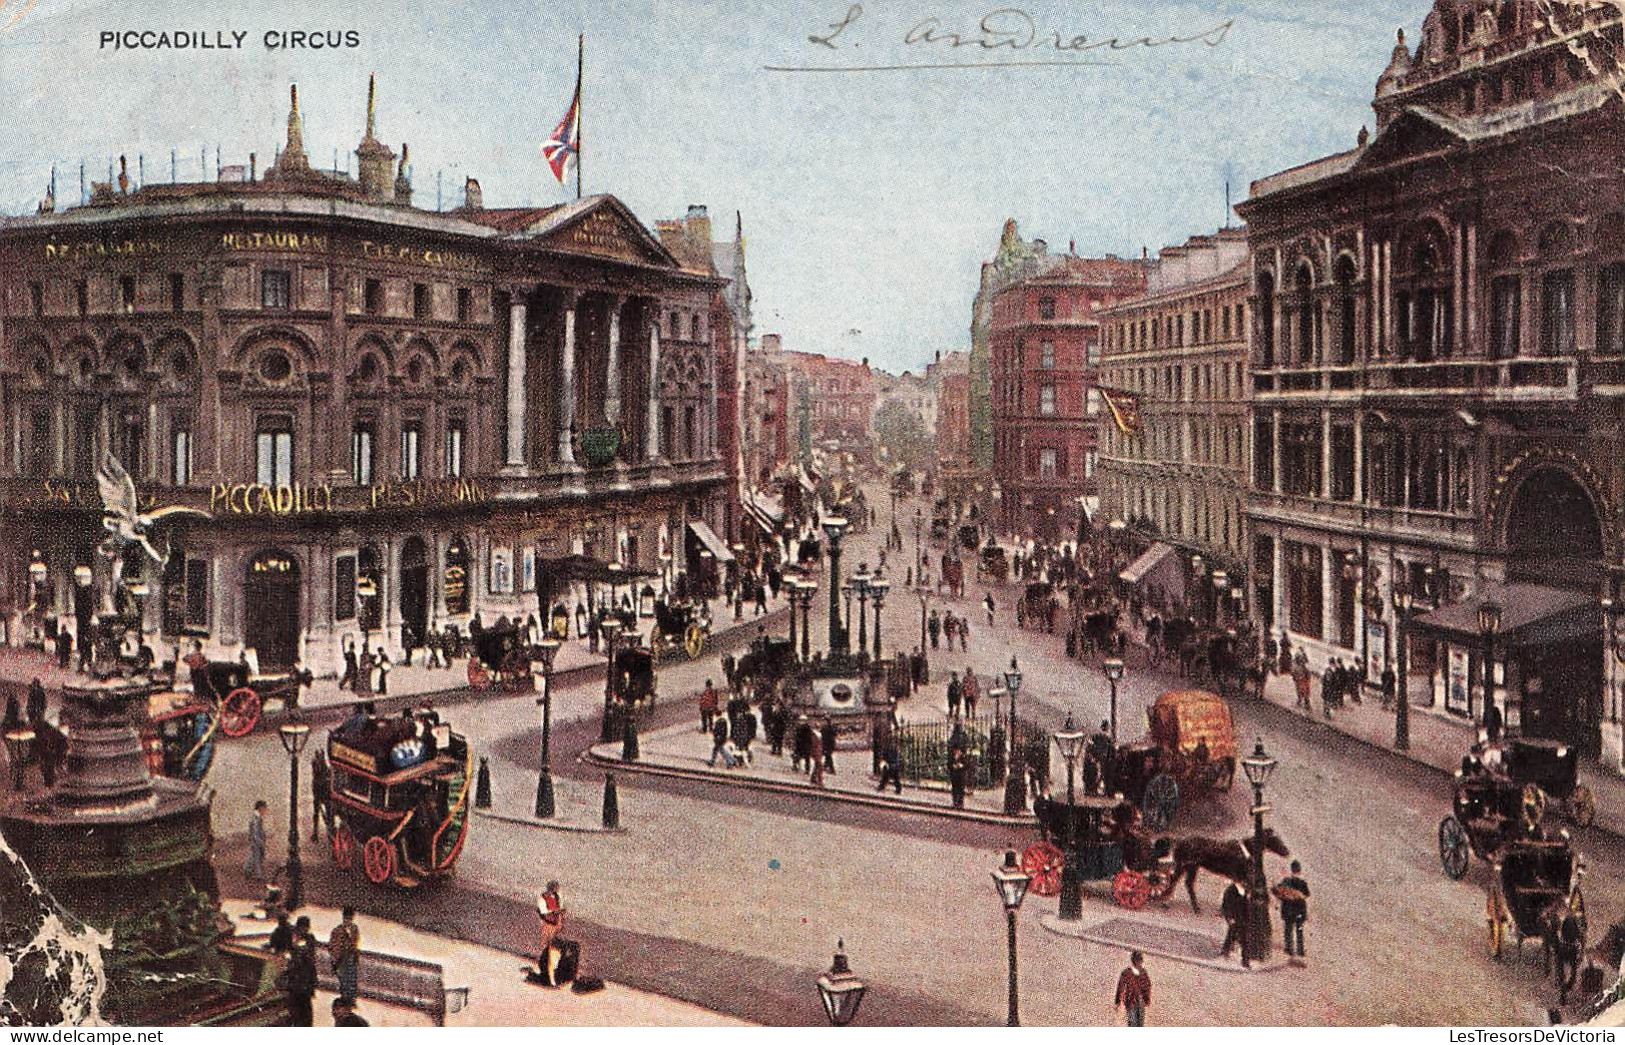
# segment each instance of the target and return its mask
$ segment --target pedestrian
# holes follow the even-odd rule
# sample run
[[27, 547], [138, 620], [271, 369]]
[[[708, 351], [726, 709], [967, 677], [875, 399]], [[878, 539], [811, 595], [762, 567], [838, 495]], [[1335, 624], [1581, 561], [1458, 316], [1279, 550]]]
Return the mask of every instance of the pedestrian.
[[707, 679], [701, 695], [699, 704], [701, 720], [700, 729], [701, 733], [709, 733], [718, 711], [719, 705], [718, 695], [711, 679]]
[[275, 954], [285, 954], [292, 949], [294, 941], [294, 930], [287, 911], [279, 907], [275, 911], [276, 925], [272, 930], [265, 946], [267, 950]]
[[756, 606], [756, 616], [764, 615], [767, 611], [767, 604], [768, 594], [766, 586], [760, 579], [753, 581], [754, 587], [754, 594]]
[[21, 732], [23, 728], [22, 707], [15, 692], [8, 692], [6, 701], [3, 721], [0, 721], [0, 728], [7, 734]]
[[902, 762], [899, 745], [895, 729], [889, 729], [880, 748], [880, 767], [877, 791], [883, 791], [890, 781], [896, 794], [901, 795], [901, 774]]
[[713, 746], [708, 764], [709, 767], [714, 767], [716, 761], [721, 755], [723, 747], [729, 742], [730, 735], [729, 722], [725, 717], [715, 716], [711, 726], [711, 734]]
[[1487, 700], [1485, 709], [1482, 716], [1482, 726], [1487, 740], [1492, 743], [1499, 740], [1502, 733], [1504, 720], [1499, 706], [1491, 700]]
[[333, 1025], [338, 1028], [371, 1027], [370, 1023], [356, 1012], [356, 1001], [354, 997], [341, 996], [335, 998], [332, 1004]]
[[66, 670], [70, 665], [73, 642], [71, 634], [66, 627], [60, 627], [55, 640], [55, 647], [59, 668]]
[[317, 987], [317, 972], [315, 958], [315, 940], [311, 934], [309, 917], [301, 916], [295, 924], [293, 945], [290, 950], [286, 968], [282, 974], [289, 1014], [287, 1025], [291, 1027], [313, 1027], [313, 1000]]
[[1280, 917], [1283, 925], [1285, 953], [1289, 956], [1305, 957], [1303, 931], [1307, 916], [1307, 902], [1311, 890], [1302, 875], [1301, 861], [1293, 860], [1290, 864], [1290, 873], [1277, 884], [1275, 892], [1279, 900]]
[[810, 738], [809, 761], [811, 765], [810, 780], [812, 785], [820, 788], [824, 786], [825, 755], [823, 734], [821, 730], [810, 729]]
[[962, 733], [956, 730], [956, 737], [960, 738], [958, 743], [953, 744], [950, 749], [948, 766], [951, 791], [951, 800], [953, 808], [960, 809], [964, 808], [966, 789], [966, 759]]
[[41, 679], [36, 676], [31, 682], [29, 687], [26, 708], [27, 719], [30, 723], [38, 721], [44, 717], [47, 709], [47, 695]]
[[254, 804], [252, 813], [249, 820], [249, 852], [245, 866], [245, 876], [253, 881], [263, 882], [267, 879], [266, 866], [267, 823], [268, 802], [258, 799]]
[[958, 624], [957, 617], [950, 611], [943, 616], [943, 631], [947, 646], [951, 651], [957, 638]]
[[987, 619], [987, 623], [990, 628], [995, 624], [995, 600], [990, 592], [985, 595], [983, 602]]
[[977, 702], [979, 698], [979, 687], [974, 672], [968, 664], [967, 666], [961, 692], [966, 718], [972, 720], [975, 716]]
[[792, 740], [792, 768], [796, 771], [808, 771], [813, 745], [813, 730], [806, 715], [798, 715], [796, 722], [796, 728]]
[[[1292, 666], [1292, 676], [1295, 688], [1297, 707], [1305, 711], [1311, 711], [1311, 678], [1306, 664], [1301, 665], [1295, 662]], [[1330, 717], [1328, 712], [1326, 717]]]
[[835, 755], [837, 735], [836, 728], [832, 719], [825, 717], [820, 733], [824, 769], [832, 775], [836, 772]]
[[1145, 1011], [1151, 1003], [1151, 980], [1143, 965], [1143, 953], [1137, 950], [1131, 952], [1129, 965], [1120, 973], [1113, 1006], [1125, 1010], [1127, 1027], [1143, 1027]]
[[953, 671], [947, 687], [947, 699], [948, 713], [950, 717], [958, 717], [962, 693], [962, 688], [957, 671]]
[[1221, 913], [1226, 923], [1226, 933], [1221, 950], [1221, 957], [1229, 958], [1232, 947], [1240, 945], [1242, 950], [1241, 963], [1243, 968], [1250, 968], [1250, 958], [1247, 953], [1245, 941], [1245, 933], [1247, 918], [1247, 894], [1239, 883], [1233, 881], [1228, 885], [1221, 902]]
[[1279, 651], [1278, 670], [1279, 675], [1287, 675], [1291, 673], [1291, 669], [1294, 662], [1292, 644], [1287, 630], [1283, 628], [1278, 647]]
[[358, 671], [357, 655], [353, 639], [345, 638], [343, 653], [343, 671], [338, 684], [338, 689], [355, 689]]
[[391, 661], [384, 647], [380, 645], [375, 655], [375, 661], [377, 680], [375, 692], [380, 695], [388, 695], [387, 685], [388, 676], [392, 668]]
[[757, 714], [747, 707], [743, 712], [740, 718], [742, 739], [737, 745], [744, 761], [748, 764], [753, 763], [751, 747], [759, 732], [759, 723]]
[[321, 828], [325, 825], [329, 839], [333, 837], [333, 811], [331, 791], [331, 769], [322, 750], [318, 748], [313, 755], [311, 761], [311, 781], [313, 822], [311, 841], [315, 842], [319, 840]]
[[374, 691], [372, 682], [373, 670], [373, 661], [367, 638], [364, 636], [360, 647], [357, 653], [357, 671], [351, 685], [352, 691], [370, 696]]
[[938, 650], [942, 623], [938, 610], [934, 608], [930, 612], [928, 623], [928, 631], [931, 650]]
[[338, 993], [343, 997], [354, 998], [358, 996], [357, 984], [360, 953], [360, 932], [355, 920], [355, 908], [346, 905], [342, 910], [341, 921], [331, 932], [327, 945], [338, 986]]
[[961, 652], [968, 652], [968, 638], [970, 629], [967, 617], [962, 616], [959, 620], [959, 634], [960, 648]]
[[537, 908], [540, 925], [540, 952], [537, 966], [545, 971], [547, 967], [548, 955], [554, 940], [560, 932], [565, 911], [559, 890], [560, 884], [557, 880], [549, 880], [544, 892], [537, 897]]

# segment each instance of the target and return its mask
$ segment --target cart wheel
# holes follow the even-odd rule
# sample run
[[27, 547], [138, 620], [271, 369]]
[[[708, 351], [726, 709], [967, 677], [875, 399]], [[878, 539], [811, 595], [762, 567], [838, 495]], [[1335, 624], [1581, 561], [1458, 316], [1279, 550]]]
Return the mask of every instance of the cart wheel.
[[363, 868], [368, 879], [376, 884], [384, 884], [393, 878], [395, 866], [395, 854], [391, 843], [381, 836], [373, 836], [367, 840], [363, 850]]
[[1151, 898], [1152, 890], [1151, 885], [1144, 875], [1131, 869], [1124, 869], [1113, 878], [1112, 895], [1119, 906], [1129, 910], [1141, 910]]
[[1567, 815], [1577, 826], [1588, 827], [1594, 823], [1596, 815], [1595, 799], [1592, 793], [1586, 786], [1576, 784], [1566, 806]]
[[705, 629], [698, 623], [689, 623], [684, 636], [683, 647], [688, 656], [692, 660], [696, 660], [703, 654], [706, 638]]
[[1146, 828], [1154, 832], [1166, 830], [1177, 812], [1179, 801], [1179, 789], [1176, 779], [1165, 773], [1156, 775], [1147, 785], [1141, 805]]
[[483, 690], [491, 684], [491, 676], [489, 671], [477, 657], [470, 657], [467, 666], [466, 673], [469, 685], [473, 688]]
[[253, 732], [263, 712], [263, 701], [255, 691], [248, 687], [240, 687], [230, 692], [222, 704], [221, 713], [221, 729], [228, 737], [239, 738]]
[[1441, 865], [1445, 873], [1453, 880], [1460, 880], [1465, 874], [1469, 864], [1470, 856], [1469, 840], [1466, 832], [1459, 820], [1453, 815], [1448, 815], [1441, 820], [1438, 830], [1438, 846]]
[[1022, 871], [1031, 877], [1030, 890], [1040, 896], [1051, 897], [1059, 894], [1065, 859], [1063, 852], [1056, 846], [1047, 842], [1038, 842], [1028, 847], [1023, 853], [1021, 861]]
[[1529, 783], [1524, 786], [1521, 799], [1521, 811], [1526, 825], [1531, 828], [1538, 826], [1543, 820], [1547, 804], [1547, 797], [1545, 793], [1537, 784]]
[[354, 863], [355, 839], [348, 827], [340, 825], [334, 830], [331, 839], [333, 859], [336, 866], [341, 870], [350, 870]]

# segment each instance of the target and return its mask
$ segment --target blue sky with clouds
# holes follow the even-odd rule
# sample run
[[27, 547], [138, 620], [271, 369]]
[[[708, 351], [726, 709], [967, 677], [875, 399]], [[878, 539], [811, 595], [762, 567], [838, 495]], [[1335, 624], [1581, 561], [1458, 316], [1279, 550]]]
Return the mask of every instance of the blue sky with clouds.
[[[201, 148], [241, 163], [253, 149], [266, 165], [283, 135], [289, 82], [299, 82], [308, 153], [320, 164], [354, 148], [362, 133], [367, 73], [378, 72], [381, 137], [411, 144], [417, 202], [433, 207], [437, 172], [443, 171], [448, 207], [467, 173], [480, 178], [488, 206], [542, 204], [566, 199], [538, 154], [574, 86], [576, 33], [586, 33], [585, 189], [620, 195], [647, 224], [707, 203], [720, 234], [743, 212], [759, 333], [782, 331], [788, 347], [870, 358], [892, 369], [921, 366], [935, 350], [967, 347], [971, 296], [1006, 217], [1059, 250], [1075, 239], [1079, 253], [1134, 255], [1222, 225], [1227, 170], [1241, 199], [1248, 180], [1352, 145], [1400, 26], [1416, 41], [1428, 0], [1081, 3], [1038, 0], [1023, 5], [1037, 40], [1192, 35], [1234, 22], [1221, 42], [1078, 52], [974, 45], [978, 23], [1004, 0], [867, 0], [830, 49], [807, 40], [850, 13], [852, 0], [808, 0], [762, 5], [736, 0], [611, 0], [580, 4], [527, 0], [139, 0], [33, 0], [35, 7], [0, 35], [0, 90], [7, 144], [0, 156], [0, 213], [30, 212], [56, 162], [62, 198], [74, 196], [81, 157], [99, 180], [117, 154], [145, 155], [148, 180], [168, 179], [170, 150], [179, 150], [181, 179], [196, 176]], [[108, 51], [97, 48], [100, 31], [119, 29], [247, 31], [242, 51]], [[1113, 64], [789, 74], [763, 67], [1079, 60]], [[362, 47], [335, 51], [266, 50], [266, 30], [359, 30]], [[909, 30], [928, 17], [967, 46], [904, 42]], [[1008, 10], [989, 24], [1022, 35], [1028, 23]], [[31, 1], [0, 0], [0, 27]]]

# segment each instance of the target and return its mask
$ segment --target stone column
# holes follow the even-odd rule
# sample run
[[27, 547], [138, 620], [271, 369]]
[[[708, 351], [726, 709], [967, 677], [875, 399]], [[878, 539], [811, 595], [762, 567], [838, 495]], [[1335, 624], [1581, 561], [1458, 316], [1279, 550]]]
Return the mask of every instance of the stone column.
[[1363, 472], [1363, 455], [1364, 451], [1363, 438], [1363, 413], [1356, 411], [1353, 418], [1353, 437], [1354, 473], [1353, 480], [1354, 500], [1362, 505], [1365, 501], [1365, 482]]
[[660, 459], [664, 448], [660, 447], [660, 328], [657, 320], [649, 324], [647, 404], [646, 459], [650, 463], [655, 463]]
[[1469, 222], [1466, 227], [1465, 264], [1465, 323], [1468, 344], [1476, 347], [1478, 322], [1477, 313], [1477, 286], [1478, 282], [1477, 265], [1477, 237], [1476, 224]]
[[1281, 411], [1273, 410], [1271, 416], [1271, 448], [1273, 465], [1271, 478], [1272, 482], [1272, 493], [1281, 494], [1283, 487], [1282, 479], [1284, 468], [1284, 463], [1281, 457]]
[[1382, 284], [1381, 295], [1383, 315], [1383, 340], [1391, 354], [1395, 350], [1394, 340], [1396, 328], [1393, 312], [1392, 267], [1392, 241], [1386, 239], [1382, 246]]
[[510, 292], [510, 320], [507, 375], [507, 401], [506, 424], [507, 440], [505, 470], [524, 471], [525, 465], [526, 397], [525, 393], [527, 366], [526, 343], [528, 312], [524, 289], [517, 288]]
[[571, 438], [575, 420], [576, 393], [575, 378], [576, 348], [576, 322], [580, 293], [572, 289], [566, 289], [564, 293], [564, 336], [560, 358], [559, 405], [557, 422], [558, 426], [558, 459], [561, 464], [572, 466], [576, 464]]
[[618, 294], [610, 298], [608, 325], [608, 344], [606, 356], [605, 417], [610, 427], [616, 427], [620, 423], [622, 378], [621, 373], [621, 314], [625, 299]]
[[1323, 409], [1321, 417], [1322, 437], [1320, 497], [1327, 500], [1331, 499], [1332, 445], [1332, 431], [1331, 412]]
[[1320, 549], [1322, 597], [1322, 616], [1321, 627], [1322, 639], [1327, 647], [1342, 646], [1339, 625], [1339, 568], [1340, 558], [1333, 547], [1323, 545]]

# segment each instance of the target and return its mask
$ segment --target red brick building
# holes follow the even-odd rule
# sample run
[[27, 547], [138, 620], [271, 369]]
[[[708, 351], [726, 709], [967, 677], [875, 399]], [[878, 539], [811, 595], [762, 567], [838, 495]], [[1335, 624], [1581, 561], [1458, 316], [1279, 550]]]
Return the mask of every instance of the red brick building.
[[803, 352], [785, 352], [784, 356], [797, 376], [800, 386], [805, 390], [810, 416], [811, 441], [814, 447], [850, 453], [860, 460], [868, 459], [872, 448], [872, 419], [876, 405], [876, 389], [874, 375], [866, 358], [860, 361]]
[[1032, 274], [996, 293], [992, 305], [991, 344], [994, 469], [1000, 527], [1008, 532], [1054, 541], [1075, 528], [1081, 498], [1094, 494], [1097, 432], [1101, 403], [1095, 387], [1101, 331], [1095, 313], [1146, 291], [1146, 264], [1114, 258], [1088, 259], [1067, 255], [1036, 258]]

